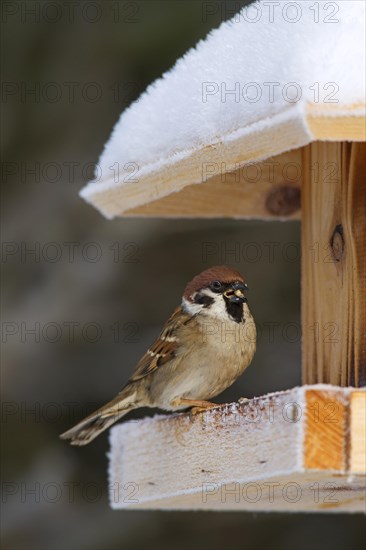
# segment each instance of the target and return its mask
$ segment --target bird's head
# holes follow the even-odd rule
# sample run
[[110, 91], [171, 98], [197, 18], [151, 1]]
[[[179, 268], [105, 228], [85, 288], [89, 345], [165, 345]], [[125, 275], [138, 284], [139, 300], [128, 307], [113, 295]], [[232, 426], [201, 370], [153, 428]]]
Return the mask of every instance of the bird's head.
[[187, 285], [184, 292], [182, 306], [184, 310], [193, 315], [201, 314], [225, 321], [229, 319], [239, 323], [243, 321], [244, 309], [247, 300], [244, 294], [248, 289], [240, 273], [227, 266], [214, 266], [202, 272], [192, 279]]

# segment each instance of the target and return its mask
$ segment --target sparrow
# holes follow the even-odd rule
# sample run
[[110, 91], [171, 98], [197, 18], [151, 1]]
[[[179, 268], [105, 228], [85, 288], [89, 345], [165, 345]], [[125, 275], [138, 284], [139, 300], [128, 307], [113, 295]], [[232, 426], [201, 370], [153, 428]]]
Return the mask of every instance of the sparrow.
[[80, 446], [88, 444], [101, 433], [129, 412], [140, 407], [154, 407], [169, 411], [180, 411], [190, 408], [196, 413], [218, 405], [208, 401], [232, 385], [250, 364], [256, 349], [256, 328], [244, 293], [249, 289], [240, 273], [226, 266], [214, 266], [195, 276], [185, 287], [181, 304], [166, 322], [159, 336], [137, 364], [130, 379], [116, 397], [60, 436], [74, 445]]

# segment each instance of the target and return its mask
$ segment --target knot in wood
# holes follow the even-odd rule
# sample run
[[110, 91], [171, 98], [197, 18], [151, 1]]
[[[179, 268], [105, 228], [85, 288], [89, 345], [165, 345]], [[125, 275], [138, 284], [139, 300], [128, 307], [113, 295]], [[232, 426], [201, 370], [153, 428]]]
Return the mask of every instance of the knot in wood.
[[272, 214], [278, 216], [288, 216], [300, 209], [301, 203], [301, 193], [300, 188], [288, 185], [281, 185], [273, 189], [268, 195], [266, 201], [266, 209]]
[[343, 229], [342, 225], [338, 224], [335, 228], [331, 237], [330, 242], [331, 251], [333, 259], [338, 262], [341, 261], [344, 251], [345, 241], [344, 243]]

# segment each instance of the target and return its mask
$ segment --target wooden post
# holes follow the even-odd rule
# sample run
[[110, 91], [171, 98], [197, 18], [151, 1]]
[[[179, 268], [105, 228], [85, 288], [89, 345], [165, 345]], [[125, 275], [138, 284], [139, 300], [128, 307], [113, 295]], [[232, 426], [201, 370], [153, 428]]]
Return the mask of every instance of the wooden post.
[[323, 382], [341, 386], [364, 386], [366, 382], [366, 187], [365, 179], [366, 169], [366, 143], [314, 142], [304, 149], [303, 166], [307, 167], [303, 177], [302, 200], [302, 316], [303, 338], [302, 344], [303, 382], [310, 384]]

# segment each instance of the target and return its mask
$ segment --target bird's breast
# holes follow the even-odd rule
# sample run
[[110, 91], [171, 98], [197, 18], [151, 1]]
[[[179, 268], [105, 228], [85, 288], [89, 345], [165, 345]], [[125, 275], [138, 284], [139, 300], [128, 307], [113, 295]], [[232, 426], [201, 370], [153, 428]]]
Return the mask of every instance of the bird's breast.
[[232, 384], [240, 376], [250, 363], [254, 354], [256, 345], [256, 332], [253, 319], [249, 313], [243, 323], [237, 323], [228, 319], [227, 321], [210, 320], [206, 318], [197, 320], [195, 330], [189, 330], [189, 337], [182, 335], [185, 345], [181, 352], [171, 364], [164, 365], [160, 372], [161, 376], [155, 377], [154, 392], [156, 400], [161, 402], [160, 406], [167, 408], [172, 399], [178, 397], [208, 400], [219, 394]]

